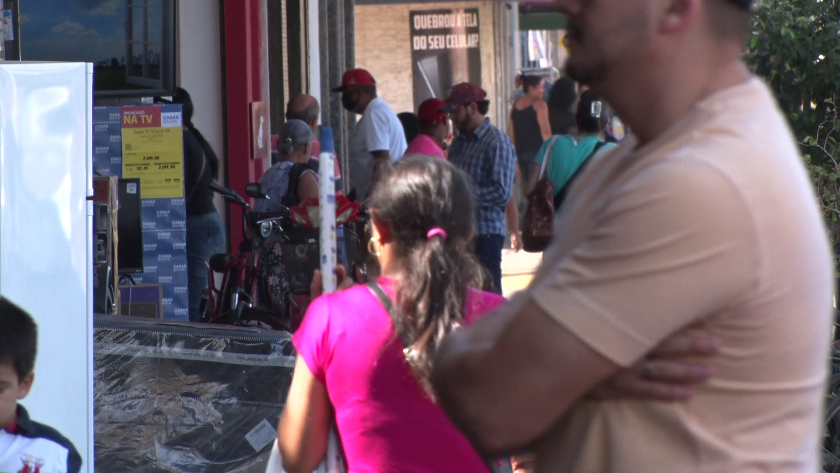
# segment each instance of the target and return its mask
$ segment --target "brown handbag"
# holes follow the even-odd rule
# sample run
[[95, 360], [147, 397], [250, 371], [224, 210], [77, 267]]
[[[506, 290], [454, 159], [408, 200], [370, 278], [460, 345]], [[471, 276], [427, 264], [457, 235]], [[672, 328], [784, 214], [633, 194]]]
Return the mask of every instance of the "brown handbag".
[[543, 157], [538, 181], [534, 189], [528, 196], [528, 207], [525, 215], [522, 234], [523, 248], [526, 252], [537, 253], [542, 252], [552, 241], [554, 234], [555, 209], [553, 195], [554, 183], [546, 176], [546, 169], [550, 169], [550, 160], [553, 147], [559, 136], [553, 136]]

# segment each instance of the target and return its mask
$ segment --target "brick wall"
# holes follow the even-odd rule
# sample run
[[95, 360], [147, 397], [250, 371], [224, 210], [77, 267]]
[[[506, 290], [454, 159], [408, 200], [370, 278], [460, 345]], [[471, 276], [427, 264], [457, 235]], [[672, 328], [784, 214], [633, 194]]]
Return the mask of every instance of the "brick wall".
[[[425, 3], [384, 5], [356, 5], [355, 10], [355, 42], [356, 66], [368, 69], [377, 80], [379, 96], [391, 105], [395, 112], [414, 111], [413, 92], [409, 11], [416, 10], [479, 8], [479, 19], [481, 50], [482, 86], [487, 92], [491, 100], [497, 100], [494, 41], [494, 27], [492, 2], [486, 1], [473, 2]], [[490, 116], [494, 123], [498, 123], [498, 117]], [[491, 106], [491, 113], [495, 110]]]

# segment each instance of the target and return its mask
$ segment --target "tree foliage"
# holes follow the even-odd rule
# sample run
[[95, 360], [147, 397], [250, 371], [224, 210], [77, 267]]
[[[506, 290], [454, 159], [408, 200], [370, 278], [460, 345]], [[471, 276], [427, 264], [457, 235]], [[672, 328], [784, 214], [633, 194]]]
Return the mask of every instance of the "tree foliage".
[[789, 121], [799, 142], [819, 195], [821, 205], [828, 222], [835, 249], [840, 235], [840, 208], [837, 203], [840, 190], [840, 123], [838, 119], [838, 106], [840, 102], [840, 0], [759, 0], [753, 20], [753, 26], [746, 59], [756, 73], [768, 81]]

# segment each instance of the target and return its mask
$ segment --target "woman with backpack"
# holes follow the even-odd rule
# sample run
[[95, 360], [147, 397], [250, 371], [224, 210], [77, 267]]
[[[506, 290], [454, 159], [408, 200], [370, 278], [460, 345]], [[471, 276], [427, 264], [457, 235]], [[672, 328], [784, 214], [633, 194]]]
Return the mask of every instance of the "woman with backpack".
[[[532, 191], [541, 177], [549, 179], [554, 185], [553, 191], [556, 213], [559, 217], [566, 190], [585, 164], [589, 158], [601, 152], [616, 147], [615, 143], [604, 142], [604, 131], [612, 115], [609, 106], [590, 89], [581, 94], [575, 115], [577, 130], [576, 134], [555, 135], [544, 142], [532, 166], [529, 180], [526, 185], [526, 195]], [[550, 161], [546, 164], [544, 176], [540, 176], [540, 170], [547, 153]]]
[[293, 207], [309, 198], [319, 198], [318, 176], [310, 163], [313, 135], [311, 127], [301, 120], [293, 119], [288, 121], [283, 125], [278, 142], [278, 149], [281, 159], [264, 173], [260, 182], [269, 199], [257, 199], [255, 210], [262, 212], [280, 211], [280, 206]]

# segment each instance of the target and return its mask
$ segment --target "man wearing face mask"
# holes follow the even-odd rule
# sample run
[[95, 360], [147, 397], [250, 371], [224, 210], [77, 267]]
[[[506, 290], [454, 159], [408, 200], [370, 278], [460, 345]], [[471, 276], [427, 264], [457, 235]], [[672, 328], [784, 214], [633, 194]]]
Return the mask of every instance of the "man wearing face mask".
[[371, 185], [392, 162], [402, 157], [407, 147], [404, 131], [401, 123], [395, 113], [385, 101], [377, 96], [376, 81], [366, 69], [351, 69], [344, 73], [341, 86], [333, 89], [333, 92], [342, 92], [342, 105], [346, 110], [363, 116], [358, 122], [350, 142], [349, 160], [350, 164], [350, 190], [355, 189], [357, 197], [364, 198], [368, 195]]

